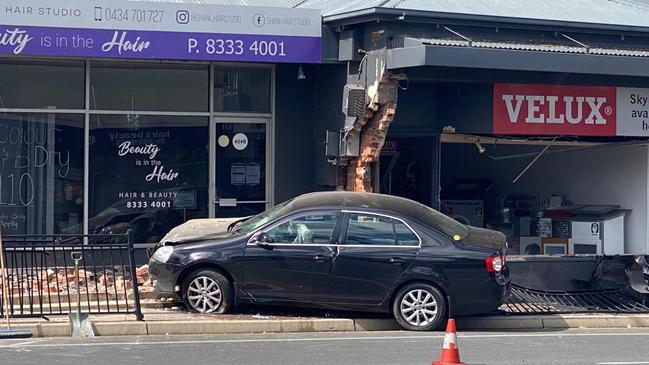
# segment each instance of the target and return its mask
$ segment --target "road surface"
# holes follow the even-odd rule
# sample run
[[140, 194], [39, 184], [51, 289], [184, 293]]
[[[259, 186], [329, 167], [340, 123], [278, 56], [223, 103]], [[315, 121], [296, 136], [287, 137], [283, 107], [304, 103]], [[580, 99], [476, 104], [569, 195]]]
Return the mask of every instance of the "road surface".
[[[432, 360], [438, 358], [443, 340], [443, 333], [390, 332], [362, 332], [194, 336], [105, 337], [90, 339], [52, 338], [16, 339], [0, 339], [0, 364], [176, 364], [180, 365], [199, 364], [259, 364], [270, 365], [303, 364], [313, 365], [416, 364], [430, 364]], [[603, 329], [599, 330], [574, 330], [531, 332], [464, 332], [459, 334], [459, 347], [462, 360], [472, 364], [567, 364], [632, 365], [649, 364], [649, 330], [628, 329], [622, 330]]]

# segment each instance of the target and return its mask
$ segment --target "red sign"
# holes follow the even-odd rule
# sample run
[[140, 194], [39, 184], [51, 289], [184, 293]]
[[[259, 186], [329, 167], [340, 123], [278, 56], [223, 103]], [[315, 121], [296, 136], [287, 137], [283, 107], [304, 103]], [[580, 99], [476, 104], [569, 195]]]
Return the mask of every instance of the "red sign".
[[616, 87], [610, 87], [544, 85], [522, 84], [494, 84], [493, 98], [493, 124], [494, 134], [555, 135], [598, 136], [616, 136]]

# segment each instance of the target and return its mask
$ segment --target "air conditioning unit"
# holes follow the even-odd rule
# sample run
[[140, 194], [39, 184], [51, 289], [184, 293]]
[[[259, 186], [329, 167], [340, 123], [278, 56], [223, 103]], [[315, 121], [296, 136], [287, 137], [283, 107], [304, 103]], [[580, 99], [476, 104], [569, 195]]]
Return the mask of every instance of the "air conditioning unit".
[[359, 85], [354, 85], [348, 84], [344, 86], [343, 95], [342, 111], [346, 116], [354, 118], [363, 117], [361, 116], [365, 115], [367, 102], [365, 89]]

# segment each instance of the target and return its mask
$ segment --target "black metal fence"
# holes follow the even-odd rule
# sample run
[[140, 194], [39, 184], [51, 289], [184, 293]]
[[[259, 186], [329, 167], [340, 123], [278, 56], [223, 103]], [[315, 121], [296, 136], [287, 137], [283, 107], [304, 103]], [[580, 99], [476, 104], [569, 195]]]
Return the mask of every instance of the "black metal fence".
[[513, 314], [536, 314], [569, 313], [586, 313], [590, 312], [605, 313], [649, 313], [649, 307], [644, 301], [621, 290], [615, 289], [603, 289], [568, 292], [564, 291], [548, 291], [536, 290], [513, 285], [511, 298], [500, 308], [504, 311]]
[[[8, 235], [3, 237], [5, 266], [7, 266], [9, 302], [4, 304], [4, 299], [0, 300], [0, 309], [3, 314], [7, 307], [13, 317], [42, 317], [65, 314], [76, 311], [76, 295], [78, 290], [81, 295], [81, 312], [93, 314], [134, 314], [138, 320], [143, 320], [134, 256], [134, 250], [131, 233], [120, 235]], [[76, 287], [74, 263], [72, 253], [82, 256], [79, 265], [79, 287]]]

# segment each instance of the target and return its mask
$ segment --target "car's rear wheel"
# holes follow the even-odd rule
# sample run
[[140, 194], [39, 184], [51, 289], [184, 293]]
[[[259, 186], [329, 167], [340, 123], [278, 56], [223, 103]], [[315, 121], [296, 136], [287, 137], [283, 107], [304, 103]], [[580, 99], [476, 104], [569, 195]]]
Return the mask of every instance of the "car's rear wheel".
[[225, 276], [214, 270], [205, 269], [193, 272], [185, 279], [182, 285], [182, 298], [187, 309], [194, 312], [203, 313], [213, 313], [222, 314], [227, 312], [231, 306], [232, 298], [232, 293], [231, 284]]
[[404, 286], [395, 297], [393, 304], [393, 314], [398, 323], [406, 330], [419, 331], [427, 331], [437, 329], [441, 327], [446, 316], [447, 310], [447, 306], [445, 298], [439, 290], [433, 286], [423, 283], [415, 283]]

